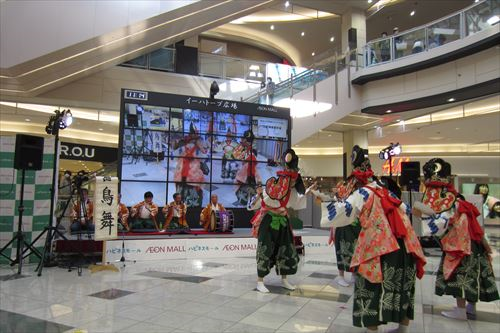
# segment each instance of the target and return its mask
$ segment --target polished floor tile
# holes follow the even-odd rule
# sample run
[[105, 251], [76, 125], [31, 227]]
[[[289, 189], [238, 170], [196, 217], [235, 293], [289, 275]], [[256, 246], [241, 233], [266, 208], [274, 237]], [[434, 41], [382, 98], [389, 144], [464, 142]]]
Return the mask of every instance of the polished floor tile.
[[73, 328], [72, 327], [48, 321], [35, 318], [20, 314], [2, 310], [0, 310], [0, 332], [9, 332], [22, 333], [26, 332], [41, 333], [47, 332], [60, 333], [65, 332]]
[[103, 291], [88, 295], [94, 297], [96, 297], [111, 300], [116, 299], [133, 293], [134, 292], [117, 289], [110, 289], [106, 290], [103, 290]]
[[[297, 275], [289, 276], [289, 281], [298, 287], [294, 292], [281, 288], [281, 278], [273, 272], [264, 279], [271, 293], [265, 294], [256, 291], [256, 266], [254, 258], [231, 258], [175, 260], [142, 262], [127, 266], [118, 272], [104, 271], [91, 274], [88, 270], [84, 270], [81, 278], [74, 272], [58, 268], [45, 268], [41, 277], [36, 277], [35, 265], [25, 265], [23, 272], [24, 278], [0, 281], [0, 333], [63, 332], [81, 333], [144, 332], [176, 332], [180, 333], [199, 332], [246, 332], [267, 333], [314, 332], [365, 332], [352, 326], [353, 286], [345, 287], [337, 285], [338, 273], [333, 254], [307, 254], [299, 264]], [[429, 257], [424, 278], [416, 282], [415, 303], [415, 319], [411, 322], [410, 331], [414, 333], [498, 333], [500, 329], [500, 302], [477, 303], [478, 316], [474, 320], [460, 322], [440, 316], [440, 311], [454, 307], [456, 301], [451, 297], [441, 297], [434, 294], [435, 273], [441, 256], [436, 252], [434, 257]], [[0, 266], [0, 276], [8, 276], [15, 272], [9, 267]], [[398, 326], [394, 323], [381, 326], [379, 332], [386, 333]], [[500, 261], [494, 260], [493, 265], [494, 271], [500, 274]]]

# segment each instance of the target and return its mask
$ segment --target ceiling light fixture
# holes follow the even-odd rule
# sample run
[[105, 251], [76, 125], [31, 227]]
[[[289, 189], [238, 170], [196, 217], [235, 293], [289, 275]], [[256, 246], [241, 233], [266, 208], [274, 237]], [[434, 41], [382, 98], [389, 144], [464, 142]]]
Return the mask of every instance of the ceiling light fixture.
[[302, 37], [305, 36], [305, 32], [301, 32], [301, 35]]
[[335, 39], [333, 36], [330, 38], [330, 42], [333, 42]]
[[371, 4], [372, 2], [372, 0], [368, 0], [368, 4]]
[[389, 109], [389, 110], [386, 111], [386, 113], [391, 113], [393, 111]]
[[28, 118], [25, 118], [26, 123], [27, 122], [30, 122], [32, 120]]
[[410, 12], [410, 16], [414, 16], [415, 14], [415, 10], [413, 10]]
[[290, 4], [289, 1], [286, 1], [285, 3], [285, 7], [288, 8]]
[[310, 54], [314, 57], [315, 56], [315, 52], [313, 52]]
[[102, 131], [103, 131], [103, 128], [100, 128], [97, 130]]
[[487, 22], [489, 25], [493, 25], [499, 22], [500, 21], [500, 17], [497, 15], [490, 17], [487, 21]]
[[275, 29], [274, 25], [271, 25], [270, 28], [270, 30], [274, 30]]
[[455, 98], [450, 98], [446, 101], [450, 102], [454, 102], [455, 100]]

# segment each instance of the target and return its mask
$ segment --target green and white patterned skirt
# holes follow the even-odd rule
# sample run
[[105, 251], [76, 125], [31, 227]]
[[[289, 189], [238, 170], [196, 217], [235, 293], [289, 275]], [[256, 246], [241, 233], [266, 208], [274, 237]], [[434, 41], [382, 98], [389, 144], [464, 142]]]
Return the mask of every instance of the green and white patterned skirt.
[[499, 296], [493, 272], [485, 250], [483, 245], [472, 241], [471, 244], [471, 255], [464, 257], [454, 273], [449, 280], [444, 281], [443, 268], [444, 252], [440, 264], [436, 279], [435, 294], [440, 296], [445, 295], [450, 295], [456, 298], [464, 298], [469, 302], [474, 303], [480, 301], [489, 302], [498, 300]]
[[400, 249], [381, 257], [383, 279], [383, 283], [371, 283], [363, 277], [358, 275], [355, 286], [354, 293], [353, 316], [353, 326], [362, 327], [376, 326], [390, 322], [399, 323], [407, 318], [411, 320], [414, 318], [414, 302], [416, 271], [415, 260], [412, 255], [407, 253], [403, 239], [397, 239]]
[[342, 227], [335, 228], [335, 249], [338, 271], [350, 271], [350, 265], [354, 252], [356, 244], [361, 228], [359, 222]]
[[274, 265], [278, 275], [291, 275], [296, 273], [299, 261], [299, 257], [294, 246], [293, 236], [288, 217], [278, 215], [268, 212], [263, 219], [260, 225], [259, 229], [257, 251], [256, 257], [257, 261], [257, 265], [258, 277], [265, 277], [270, 271]]

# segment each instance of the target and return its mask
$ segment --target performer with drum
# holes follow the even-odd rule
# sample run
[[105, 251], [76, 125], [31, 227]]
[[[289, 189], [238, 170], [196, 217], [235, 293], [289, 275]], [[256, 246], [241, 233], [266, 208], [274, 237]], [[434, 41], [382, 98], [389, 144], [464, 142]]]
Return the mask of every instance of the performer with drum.
[[215, 218], [216, 212], [219, 212], [226, 211], [223, 205], [219, 203], [218, 202], [218, 198], [217, 194], [212, 194], [211, 197], [210, 203], [201, 211], [200, 218], [200, 224], [205, 230], [206, 231], [215, 231], [215, 226], [211, 226], [211, 220], [215, 220], [212, 217], [213, 214]]

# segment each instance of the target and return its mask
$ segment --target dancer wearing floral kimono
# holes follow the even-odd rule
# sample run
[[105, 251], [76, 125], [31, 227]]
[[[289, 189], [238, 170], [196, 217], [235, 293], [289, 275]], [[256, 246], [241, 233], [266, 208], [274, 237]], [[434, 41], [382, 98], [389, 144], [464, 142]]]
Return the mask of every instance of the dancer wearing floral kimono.
[[344, 201], [331, 203], [328, 208], [329, 212], [329, 219], [335, 227], [350, 225], [355, 219], [359, 219], [362, 228], [356, 245], [350, 268], [358, 271], [354, 292], [353, 321], [354, 326], [367, 327], [369, 332], [378, 330], [378, 325], [390, 322], [399, 323], [398, 332], [408, 332], [409, 321], [414, 318], [415, 277], [421, 278], [424, 273], [425, 258], [419, 242], [406, 213], [406, 206], [377, 181], [371, 181], [373, 174], [367, 155], [367, 151], [355, 145], [351, 158], [354, 170], [353, 175], [363, 186], [357, 189]]
[[253, 236], [258, 238], [257, 253], [257, 271], [258, 275], [257, 290], [264, 293], [270, 292], [263, 283], [264, 276], [268, 275], [274, 265], [277, 274], [282, 276], [282, 287], [292, 291], [296, 287], [288, 282], [287, 276], [297, 273], [299, 258], [294, 245], [292, 229], [286, 208], [302, 209], [306, 207], [306, 195], [310, 190], [306, 191], [301, 177], [298, 171], [298, 157], [292, 149], [288, 149], [285, 153], [285, 169], [277, 173], [278, 178], [272, 177], [267, 180], [264, 194], [261, 186], [257, 189], [257, 195], [253, 197], [248, 206], [248, 210], [258, 210], [251, 221], [253, 228]]
[[457, 307], [450, 311], [443, 311], [442, 315], [446, 317], [461, 320], [467, 320], [467, 313], [475, 316], [475, 304], [479, 301], [489, 302], [498, 300], [499, 296], [491, 263], [491, 249], [477, 220], [480, 213], [474, 205], [468, 202], [455, 190], [452, 181], [450, 164], [439, 158], [435, 158], [426, 163], [423, 168], [426, 189], [421, 203], [415, 204], [414, 214], [422, 218], [425, 236], [432, 235], [439, 236], [443, 253], [436, 279], [435, 294], [440, 296], [445, 295], [450, 295], [456, 298]]

